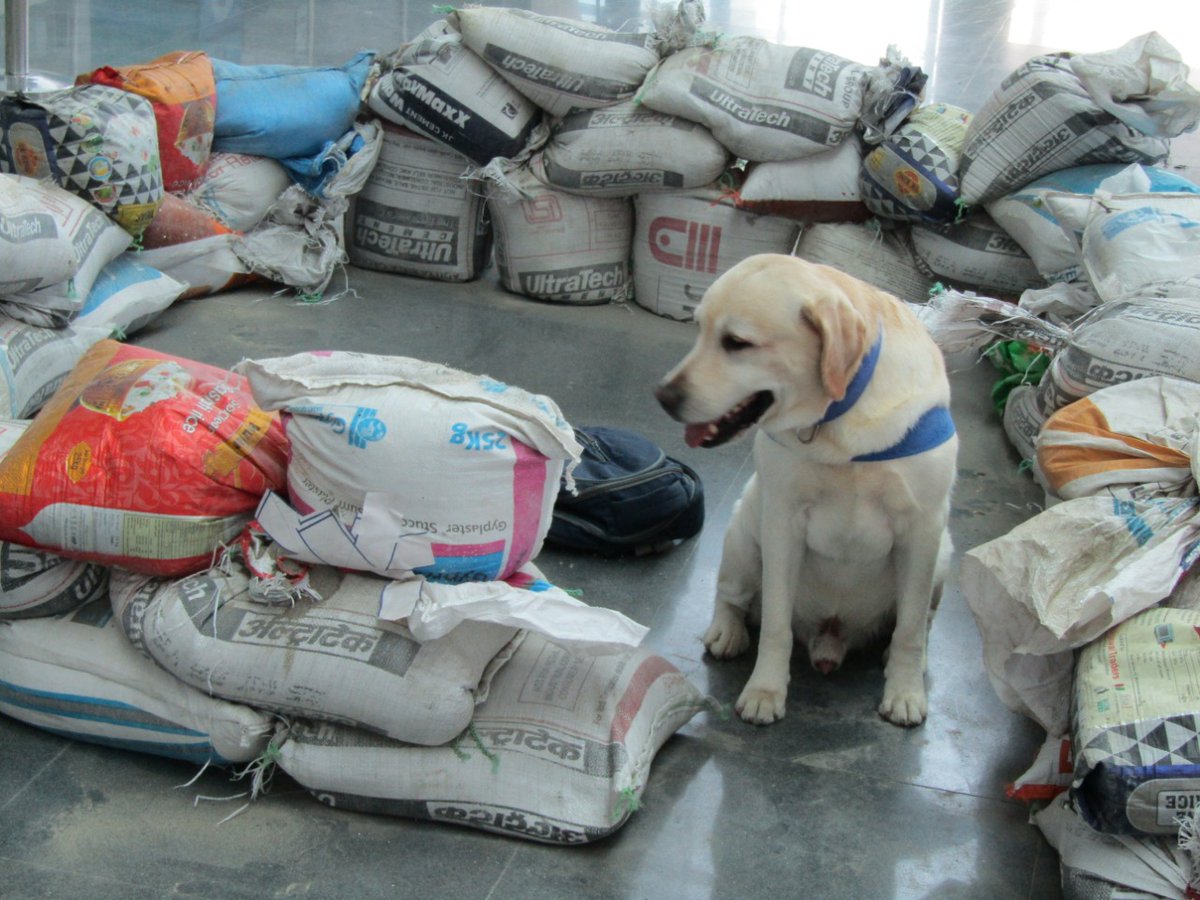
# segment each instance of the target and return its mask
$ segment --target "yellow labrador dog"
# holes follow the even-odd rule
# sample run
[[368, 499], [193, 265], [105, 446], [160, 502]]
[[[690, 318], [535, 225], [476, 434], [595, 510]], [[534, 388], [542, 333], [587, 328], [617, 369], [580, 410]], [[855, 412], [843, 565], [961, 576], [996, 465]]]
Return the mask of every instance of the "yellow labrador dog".
[[939, 597], [952, 549], [947, 528], [958, 443], [949, 411], [950, 389], [941, 352], [912, 312], [896, 298], [836, 269], [784, 255], [761, 254], [733, 266], [709, 288], [696, 312], [700, 332], [695, 346], [657, 388], [656, 395], [667, 413], [686, 424], [685, 441], [692, 447], [714, 447], [758, 426], [753, 449], [755, 471], [738, 503], [725, 538], [713, 620], [702, 640], [715, 658], [733, 657], [748, 649], [747, 612], [761, 619], [754, 671], [735, 705], [744, 721], [767, 724], [784, 716], [793, 636], [806, 643], [813, 666], [826, 674], [839, 667], [847, 651], [892, 628], [880, 714], [897, 725], [919, 725], [928, 714], [924, 678], [928, 622]]

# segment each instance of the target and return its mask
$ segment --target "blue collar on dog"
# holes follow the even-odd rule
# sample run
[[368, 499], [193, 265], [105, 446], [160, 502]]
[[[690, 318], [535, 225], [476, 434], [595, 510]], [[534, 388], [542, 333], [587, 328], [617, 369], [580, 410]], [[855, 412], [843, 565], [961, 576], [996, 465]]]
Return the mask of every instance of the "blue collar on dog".
[[883, 339], [883, 330], [881, 327], [878, 337], [865, 356], [847, 388], [845, 395], [841, 400], [835, 401], [828, 407], [824, 415], [816, 424], [821, 425], [835, 420], [850, 410], [860, 398], [865, 391], [873, 376], [881, 351]]
[[941, 445], [955, 435], [956, 431], [950, 412], [946, 407], [935, 407], [924, 413], [921, 417], [896, 444], [886, 449], [853, 457], [852, 461], [863, 462], [891, 460], [919, 454]]

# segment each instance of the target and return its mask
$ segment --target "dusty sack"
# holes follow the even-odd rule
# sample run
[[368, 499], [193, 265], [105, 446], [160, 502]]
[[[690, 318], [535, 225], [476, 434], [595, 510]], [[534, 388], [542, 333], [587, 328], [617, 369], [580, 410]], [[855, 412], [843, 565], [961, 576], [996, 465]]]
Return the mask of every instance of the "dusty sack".
[[272, 359], [242, 361], [236, 370], [246, 375], [258, 404], [282, 413], [291, 450], [286, 481], [292, 503], [301, 513], [331, 511], [345, 528], [353, 528], [364, 561], [357, 567], [397, 578], [412, 572], [447, 581], [495, 581], [506, 577], [537, 556], [546, 532], [563, 467], [574, 463], [580, 451], [572, 430], [552, 400], [490, 378], [414, 359], [343, 352], [317, 352]]
[[0, 416], [21, 419], [32, 418], [52, 396], [83, 356], [93, 345], [109, 336], [110, 330], [104, 325], [82, 324], [73, 327], [51, 328], [31, 325], [0, 313]]
[[530, 159], [529, 168], [537, 178], [554, 189], [591, 195], [627, 197], [653, 190], [701, 188], [717, 180], [729, 162], [729, 154], [704, 126], [679, 117], [660, 113], [629, 100], [598, 109], [580, 111], [564, 117], [555, 124], [548, 143]]
[[465, 157], [415, 133], [385, 123], [380, 157], [361, 191], [353, 196], [347, 218], [346, 248], [351, 263], [365, 268], [445, 281], [468, 281], [477, 278], [486, 265], [491, 246], [491, 227], [486, 215], [483, 182], [462, 177], [470, 166]]
[[286, 169], [275, 159], [230, 153], [213, 153], [210, 158], [207, 169], [184, 196], [189, 201], [207, 210], [231, 230], [247, 231], [261, 222], [280, 195], [292, 183]]
[[18, 619], [53, 616], [69, 612], [96, 598], [107, 600], [108, 571], [105, 567], [80, 561], [67, 560], [52, 553], [7, 542], [0, 542], [0, 619]]
[[778, 216], [764, 216], [738, 209], [732, 194], [714, 186], [691, 191], [652, 193], [636, 196], [633, 250], [635, 301], [645, 309], [668, 318], [690, 320], [705, 291], [719, 275], [746, 257], [763, 252], [790, 253], [800, 229], [798, 223]]
[[629, 299], [633, 288], [629, 254], [633, 230], [633, 202], [626, 197], [581, 196], [544, 186], [527, 168], [510, 173], [507, 180], [515, 191], [489, 181], [487, 199], [495, 237], [495, 260], [503, 288], [535, 299], [574, 304], [617, 302]]
[[881, 231], [864, 225], [824, 223], [804, 227], [794, 254], [811, 262], [837, 267], [908, 302], [925, 302], [928, 298], [934, 282], [916, 262], [909, 231]]
[[830, 222], [861, 222], [870, 218], [871, 213], [863, 202], [859, 179], [864, 146], [853, 133], [836, 148], [796, 160], [756, 163], [747, 167], [745, 178], [736, 196], [738, 207], [760, 214], [785, 216], [807, 223]]
[[320, 601], [307, 597], [276, 605], [255, 597], [248, 572], [234, 560], [176, 582], [148, 581], [135, 591], [123, 593], [115, 611], [128, 639], [174, 676], [207, 693], [288, 716], [313, 717], [357, 725], [410, 743], [437, 744], [451, 739], [468, 724], [477, 700], [485, 696], [492, 672], [508, 657], [501, 654], [518, 633], [514, 627], [467, 621], [439, 640], [418, 643], [402, 623], [384, 621], [377, 616], [384, 580], [325, 567], [313, 570], [310, 579]]
[[88, 351], [43, 410], [0, 463], [0, 538], [149, 574], [178, 576], [204, 568], [221, 542], [237, 534], [265, 491], [283, 488], [287, 443], [277, 418], [256, 407], [241, 377], [222, 369], [105, 339]]
[[629, 818], [645, 788], [654, 756], [670, 736], [706, 706], [705, 699], [671, 663], [643, 649], [595, 655], [561, 646], [530, 634], [492, 681], [488, 698], [476, 708], [469, 729], [441, 747], [412, 747], [340, 725], [295, 721], [279, 751], [279, 766], [324, 803], [338, 808], [451, 823], [549, 844], [574, 845], [597, 840], [618, 830]]
[[912, 243], [917, 260], [931, 273], [961, 285], [971, 285], [1017, 295], [1028, 289], [1044, 286], [1044, 282], [1033, 262], [1023, 249], [983, 210], [976, 210], [961, 222], [937, 227], [914, 224], [911, 229]]
[[265, 713], [210, 697], [176, 678], [135, 649], [117, 627], [107, 596], [101, 596], [69, 614], [0, 624], [0, 711], [30, 725], [76, 740], [188, 761], [198, 765], [248, 762], [263, 753], [274, 727], [273, 719]]
[[391, 123], [403, 125], [454, 150], [482, 166], [496, 158], [513, 158], [526, 146], [541, 118], [541, 110], [463, 43], [461, 34], [445, 19], [438, 20], [390, 56], [376, 62], [381, 71], [376, 73], [367, 98], [368, 108]]

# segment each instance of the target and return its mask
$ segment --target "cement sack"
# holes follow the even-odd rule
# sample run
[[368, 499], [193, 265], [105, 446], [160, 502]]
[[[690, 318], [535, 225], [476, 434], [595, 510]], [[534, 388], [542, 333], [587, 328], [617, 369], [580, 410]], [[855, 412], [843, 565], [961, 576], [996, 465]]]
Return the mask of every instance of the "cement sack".
[[477, 702], [487, 695], [490, 678], [520, 640], [516, 628], [468, 621], [437, 641], [417, 642], [403, 624], [380, 619], [377, 614], [384, 580], [322, 566], [310, 572], [310, 583], [319, 600], [309, 595], [284, 604], [265, 603], [254, 595], [250, 575], [236, 560], [228, 559], [222, 565], [175, 582], [151, 580], [137, 590], [114, 596], [114, 609], [125, 635], [164, 669], [202, 692], [279, 714], [335, 721], [368, 729], [408, 743], [438, 744], [452, 739], [468, 725]]
[[1097, 296], [1103, 301], [1113, 301], [1149, 291], [1176, 292], [1200, 298], [1200, 193], [1162, 193], [1111, 195], [1101, 191], [1095, 195], [1083, 229], [1081, 252], [1084, 271]]
[[217, 103], [212, 150], [282, 159], [309, 157], [319, 153], [327, 142], [336, 140], [352, 128], [361, 106], [360, 98], [374, 55], [372, 51], [361, 51], [341, 66], [243, 65], [212, 58], [217, 93]]
[[547, 145], [530, 159], [529, 166], [534, 175], [549, 187], [568, 192], [599, 196], [628, 197], [656, 190], [695, 189], [710, 185], [720, 177], [730, 160], [728, 153], [704, 126], [679, 117], [660, 113], [627, 100], [604, 108], [580, 111], [564, 117], [554, 125]]
[[633, 201], [625, 197], [580, 196], [544, 186], [528, 169], [519, 169], [508, 176], [508, 182], [518, 193], [490, 182], [487, 199], [495, 237], [495, 259], [502, 287], [510, 291], [539, 300], [578, 305], [626, 301], [632, 294], [630, 253], [633, 231]]
[[721, 274], [741, 260], [758, 253], [790, 253], [800, 229], [798, 223], [778, 216], [762, 216], [738, 209], [731, 194], [715, 186], [691, 191], [640, 194], [634, 199], [635, 221], [633, 245], [634, 299], [642, 307], [663, 317], [690, 321], [705, 291]]
[[245, 763], [263, 754], [275, 725], [269, 714], [213, 698], [173, 677], [135, 649], [116, 626], [107, 594], [64, 616], [0, 623], [0, 711], [30, 725], [76, 740], [188, 761], [197, 765]]
[[463, 42], [462, 35], [444, 18], [434, 23], [390, 56], [376, 61], [377, 71], [366, 100], [371, 111], [389, 122], [405, 126], [457, 152], [481, 166], [496, 158], [514, 158], [525, 149], [542, 117], [540, 109]]
[[530, 100], [552, 116], [564, 116], [573, 110], [595, 108], [631, 98], [660, 57], [661, 36], [653, 32], [633, 33], [615, 32], [598, 24], [544, 15], [517, 8], [460, 8], [447, 17], [450, 26], [459, 30], [466, 45]]
[[0, 417], [21, 419], [32, 418], [52, 396], [87, 351], [96, 343], [109, 336], [109, 328], [86, 324], [61, 328], [48, 328], [27, 324], [0, 312]]
[[1037, 390], [1035, 385], [1020, 385], [1009, 393], [1003, 412], [1002, 425], [1004, 432], [1019, 455], [1022, 461], [1033, 461], [1036, 456], [1036, 444], [1038, 436], [1048, 417], [1040, 409], [1037, 402]]
[[231, 232], [202, 239], [140, 252], [137, 257], [143, 264], [151, 266], [186, 286], [186, 290], [179, 299], [191, 299], [234, 289], [253, 282], [256, 278], [234, 249], [239, 236]]
[[[88, 271], [106, 262], [130, 244], [130, 237], [120, 238], [120, 232], [110, 233], [108, 219], [89, 203], [55, 185], [20, 176], [0, 174], [0, 299], [16, 294], [33, 294], [41, 289], [54, 288], [61, 294], [69, 293], [77, 275], [81, 283], [72, 287], [79, 299], [86, 295]], [[69, 304], [58, 303], [59, 307], [69, 308]]]
[[1010, 234], [1032, 258], [1043, 278], [1052, 283], [1074, 281], [1083, 277], [1081, 257], [1082, 230], [1093, 195], [1107, 179], [1123, 175], [1131, 170], [1137, 181], [1114, 183], [1112, 193], [1147, 192], [1200, 193], [1200, 189], [1182, 176], [1160, 167], [1126, 166], [1119, 164], [1099, 164], [1069, 168], [1040, 177], [1014, 192], [988, 203], [986, 209], [996, 222]]
[[737, 203], [740, 208], [760, 214], [783, 216], [808, 223], [845, 222], [863, 222], [870, 218], [871, 212], [864, 203], [859, 183], [859, 175], [864, 149], [858, 136], [852, 133], [836, 148], [800, 159], [750, 164], [747, 168], [745, 178], [737, 194]]
[[668, 661], [645, 650], [630, 649], [601, 655], [578, 651], [531, 634], [493, 679], [488, 698], [476, 708], [469, 729], [439, 747], [412, 747], [337, 724], [295, 721], [279, 750], [279, 766], [321, 801], [335, 808], [455, 824], [553, 845], [575, 845], [597, 840], [615, 832], [629, 819], [644, 791], [656, 753], [670, 737], [708, 704], [696, 688]]
[[923, 304], [929, 297], [934, 282], [917, 264], [908, 230], [885, 231], [858, 224], [815, 224], [804, 228], [794, 254], [811, 262], [832, 266], [855, 276], [905, 301]]
[[1200, 118], [1200, 91], [1187, 83], [1188, 70], [1177, 51], [1156, 32], [1135, 38], [1116, 50], [1086, 55], [1059, 53], [1032, 58], [1005, 78], [971, 121], [958, 172], [962, 199], [969, 204], [985, 204], [1010, 194], [1045, 174], [1082, 165], [1119, 162], [1152, 165], [1167, 158], [1170, 139], [1195, 127]]
[[836, 147], [852, 133], [868, 103], [874, 104], [875, 94], [891, 94], [896, 66], [891, 62], [874, 69], [820, 50], [775, 44], [757, 37], [741, 36], [720, 39], [714, 47], [690, 47], [667, 56], [650, 72], [635, 99], [649, 108], [705, 124], [725, 148], [738, 157], [753, 161], [793, 160]]
[[0, 171], [53, 182], [105, 212], [133, 236], [140, 235], [162, 201], [164, 190], [154, 113], [151, 103], [142, 96], [112, 87], [91, 84], [28, 96], [16, 95], [0, 98]]
[[962, 109], [942, 103], [919, 107], [889, 136], [869, 151], [863, 160], [858, 175], [863, 202], [872, 213], [888, 219], [937, 225], [951, 223], [960, 215], [957, 172], [971, 114]]
[[292, 183], [286, 169], [275, 159], [230, 153], [216, 153], [211, 156], [207, 170], [184, 195], [185, 199], [205, 209], [230, 229], [242, 232], [247, 231], [260, 223], [284, 190]]
[[1066, 348], [1056, 354], [1038, 388], [1040, 406], [1048, 413], [1104, 387], [1158, 375], [1165, 375], [1200, 383], [1200, 355], [1195, 352], [1200, 343], [1200, 297], [1165, 297], [1143, 296], [1101, 304], [1078, 323]]
[[96, 279], [84, 305], [72, 320], [73, 326], [97, 326], [106, 328], [114, 335], [127, 336], [139, 331], [184, 294], [188, 286], [143, 262], [138, 254], [126, 253], [109, 262]]
[[0, 461], [0, 538], [142, 573], [177, 577], [206, 567], [220, 544], [238, 534], [265, 492], [283, 487], [287, 447], [278, 418], [256, 407], [242, 378], [226, 370], [105, 339], [89, 350], [18, 442]]
[[462, 177], [470, 166], [468, 160], [456, 152], [409, 131], [385, 124], [381, 152], [376, 166], [360, 192], [351, 200], [348, 218], [347, 250], [350, 262], [364, 268], [457, 283], [477, 278], [487, 263], [491, 247], [491, 227], [486, 215], [485, 190], [481, 181]]
[[1106, 387], [1059, 410], [1048, 419], [1037, 440], [1037, 455], [1040, 469], [1050, 490], [1058, 497], [1068, 499], [1096, 494], [1137, 498], [1193, 495], [1197, 490], [1197, 473], [1200, 469], [1200, 384], [1159, 376]]
[[1051, 735], [1067, 733], [1074, 652], [1119, 623], [1170, 596], [1184, 573], [1195, 563], [1200, 543], [1200, 497], [1131, 500], [1092, 496], [1060, 502], [1000, 537], [966, 552], [960, 567], [959, 582], [983, 639], [983, 664], [1000, 699], [1008, 708], [1032, 717]]
[[105, 66], [76, 79], [77, 84], [89, 83], [106, 85], [146, 97], [152, 105], [157, 125], [159, 155], [163, 174], [163, 187], [166, 192], [185, 192], [204, 173], [209, 163], [216, 113], [217, 94], [212, 63], [205, 52], [179, 51], [166, 54], [147, 63], [120, 67]]
[[1163, 608], [1144, 611], [1116, 627], [1081, 650], [1075, 672], [1072, 738], [1076, 757], [1070, 798], [1090, 827], [1109, 834], [1177, 835], [1183, 822], [1191, 823], [1200, 795], [1200, 715], [1196, 711], [1197, 663], [1200, 659], [1200, 613], [1189, 610]]
[[932, 274], [957, 284], [980, 287], [1016, 296], [1028, 289], [1044, 286], [1044, 282], [1032, 260], [1018, 244], [983, 210], [977, 210], [960, 222], [935, 228], [923, 225], [913, 225], [911, 230], [912, 242], [917, 260]]
[[536, 557], [547, 533], [563, 470], [578, 461], [581, 448], [554, 401], [489, 378], [414, 359], [343, 352], [309, 353], [280, 358], [242, 361], [235, 369], [247, 377], [257, 403], [282, 413], [291, 450], [286, 480], [292, 505], [302, 513], [332, 511], [344, 528], [353, 528], [364, 561], [355, 567], [398, 578], [413, 572], [446, 582], [502, 580]]

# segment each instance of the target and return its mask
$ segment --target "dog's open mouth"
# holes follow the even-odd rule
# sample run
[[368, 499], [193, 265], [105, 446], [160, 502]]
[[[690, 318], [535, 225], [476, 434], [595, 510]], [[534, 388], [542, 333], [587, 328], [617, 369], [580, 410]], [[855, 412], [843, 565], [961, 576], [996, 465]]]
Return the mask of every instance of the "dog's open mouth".
[[774, 401], [774, 395], [769, 391], [761, 391], [748, 397], [718, 419], [709, 422], [686, 425], [685, 442], [690, 447], [710, 448], [726, 443], [754, 425]]

